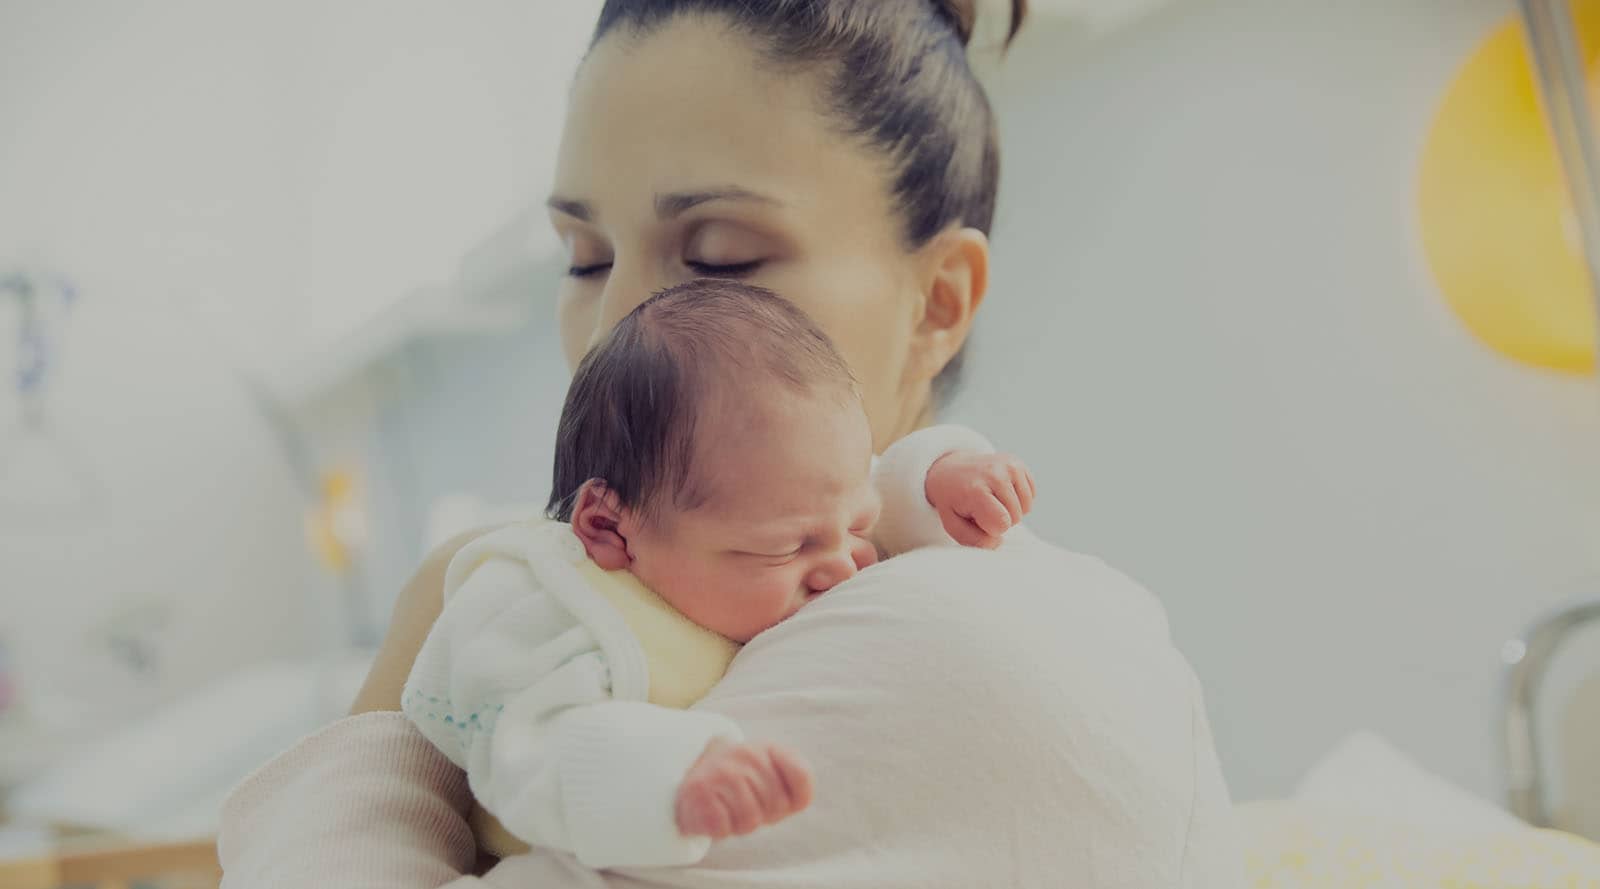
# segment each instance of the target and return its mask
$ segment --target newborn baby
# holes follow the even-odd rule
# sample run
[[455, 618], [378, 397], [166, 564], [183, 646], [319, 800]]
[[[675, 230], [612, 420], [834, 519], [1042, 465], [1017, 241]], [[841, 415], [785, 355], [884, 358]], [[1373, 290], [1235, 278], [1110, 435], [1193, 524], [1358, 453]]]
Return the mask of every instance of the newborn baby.
[[876, 561], [919, 546], [957, 543], [992, 548], [1031, 509], [1035, 485], [1024, 467], [966, 429], [936, 426], [905, 437], [874, 463], [870, 432], [853, 378], [827, 338], [800, 310], [766, 290], [728, 281], [700, 280], [658, 293], [627, 316], [584, 358], [572, 382], [560, 422], [549, 518], [504, 528], [467, 545], [448, 566], [444, 608], [418, 656], [403, 697], [403, 709], [427, 737], [463, 770], [483, 811], [474, 823], [484, 847], [501, 856], [527, 850], [523, 842], [570, 852], [591, 868], [685, 865], [701, 859], [712, 841], [781, 821], [808, 806], [812, 775], [798, 755], [770, 743], [750, 743], [728, 718], [691, 708], [720, 678], [740, 646]]

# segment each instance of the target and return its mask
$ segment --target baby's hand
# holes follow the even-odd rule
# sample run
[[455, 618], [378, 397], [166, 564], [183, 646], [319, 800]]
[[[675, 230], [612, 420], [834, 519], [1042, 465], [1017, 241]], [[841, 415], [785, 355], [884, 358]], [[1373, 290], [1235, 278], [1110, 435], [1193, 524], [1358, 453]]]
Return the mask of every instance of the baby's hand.
[[980, 453], [972, 451], [952, 451], [934, 462], [925, 481], [926, 500], [937, 509], [946, 532], [960, 544], [991, 549], [998, 547], [1004, 534], [1030, 512], [1036, 489], [1033, 478], [1021, 461], [1009, 455]]
[[763, 826], [775, 824], [809, 807], [812, 797], [812, 779], [809, 767], [795, 754], [773, 744], [737, 744], [720, 739], [712, 741], [692, 767], [676, 794], [676, 819], [679, 830], [684, 836], [706, 836], [715, 839], [747, 834]]

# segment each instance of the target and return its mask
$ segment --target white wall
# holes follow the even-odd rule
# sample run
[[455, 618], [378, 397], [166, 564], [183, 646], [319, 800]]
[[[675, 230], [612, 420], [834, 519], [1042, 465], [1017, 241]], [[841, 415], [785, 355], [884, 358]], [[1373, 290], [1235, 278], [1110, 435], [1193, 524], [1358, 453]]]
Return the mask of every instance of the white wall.
[[304, 20], [303, 72], [311, 145], [307, 274], [308, 336], [317, 339], [339, 334], [402, 293], [420, 285], [448, 281], [463, 253], [531, 202], [543, 200], [552, 174], [567, 88], [599, 9], [597, 0], [530, 3], [525, 0], [474, 0], [468, 3], [440, 3], [429, 0], [362, 0], [311, 6]]
[[[175, 693], [231, 665], [341, 637], [335, 588], [309, 562], [300, 535], [302, 500], [272, 437], [232, 379], [232, 369], [268, 367], [349, 332], [412, 287], [449, 280], [462, 253], [547, 188], [567, 84], [595, 15], [596, 3], [533, 4], [512, 0], [241, 4], [147, 0], [0, 5], [0, 268], [15, 255], [50, 261], [72, 275], [83, 289], [55, 402], [61, 426], [109, 488], [90, 516], [43, 527], [32, 513], [0, 528], [0, 636], [17, 646], [37, 702], [73, 694], [92, 706], [120, 700], [128, 711]], [[382, 546], [402, 539], [404, 557], [379, 563], [367, 579], [383, 606], [412, 566], [421, 517], [385, 510], [412, 490], [405, 465], [379, 456], [363, 469]], [[165, 659], [160, 676], [134, 680], [96, 646], [101, 614], [148, 606], [168, 615], [157, 633]], [[358, 390], [318, 427], [323, 454], [360, 460], [369, 407]], [[14, 354], [10, 317], [0, 316], [0, 371], [9, 375]], [[14, 410], [8, 375], [0, 392], [0, 444]]]
[[993, 295], [982, 316], [969, 393], [957, 412], [1034, 462], [1043, 491], [1038, 524], [1059, 543], [1100, 554], [1159, 592], [1208, 690], [1224, 764], [1238, 797], [1279, 794], [1345, 731], [1372, 727], [1450, 778], [1490, 794], [1501, 786], [1496, 742], [1499, 645], [1538, 613], [1576, 593], [1595, 594], [1600, 557], [1600, 390], [1595, 381], [1533, 371], [1500, 359], [1471, 338], [1442, 303], [1419, 249], [1414, 208], [1417, 158], [1436, 103], [1458, 64], [1513, 5], [1502, 0], [1221, 0], [1178, 5], [1105, 44], [1063, 51], [1059, 34], [1028, 32], [1004, 74], [1005, 175]]
[[[359, 0], [308, 6], [300, 18], [298, 92], [307, 120], [303, 343], [316, 348], [353, 330], [409, 290], [451, 281], [464, 254], [548, 193], [568, 87], [598, 12], [599, 0], [564, 0], [560, 4], [504, 0], [440, 3], [429, 0]], [[516, 388], [487, 387], [478, 371], [501, 367], [502, 379], [546, 380], [559, 400], [562, 372], [526, 377], [527, 337], [541, 335], [551, 316], [541, 309], [533, 329], [507, 332], [507, 342], [415, 344], [384, 366], [375, 428], [367, 429], [369, 405], [334, 401], [335, 410], [349, 408], [347, 422], [318, 422], [319, 445], [337, 458], [360, 461], [373, 536], [362, 572], [374, 625], [381, 628], [397, 591], [417, 565], [427, 502], [460, 474], [484, 465], [459, 445], [459, 429], [446, 420], [464, 414], [512, 423], [544, 415], [515, 400]], [[553, 292], [556, 239], [540, 226], [529, 250], [552, 254], [552, 275], [532, 286]], [[516, 488], [528, 464], [521, 459], [500, 464], [506, 484]], [[508, 458], [514, 441], [502, 439]]]
[[[194, 2], [11, 3], [0, 6], [0, 269], [20, 256], [50, 263], [75, 279], [83, 294], [68, 330], [52, 403], [57, 430], [101, 481], [100, 497], [79, 514], [56, 520], [23, 508], [0, 515], [0, 632], [15, 648], [24, 691], [39, 705], [73, 702], [87, 709], [91, 726], [144, 709], [239, 663], [306, 648], [308, 565], [301, 542], [299, 498], [267, 431], [229, 374], [247, 356], [271, 351], [299, 325], [298, 256], [303, 253], [303, 176], [294, 138], [299, 129], [281, 50], [294, 32], [290, 6]], [[161, 657], [150, 674], [137, 675], [108, 650], [100, 633], [129, 607], [159, 613], [145, 631]], [[11, 305], [4, 305], [0, 320], [0, 454], [17, 441]]]

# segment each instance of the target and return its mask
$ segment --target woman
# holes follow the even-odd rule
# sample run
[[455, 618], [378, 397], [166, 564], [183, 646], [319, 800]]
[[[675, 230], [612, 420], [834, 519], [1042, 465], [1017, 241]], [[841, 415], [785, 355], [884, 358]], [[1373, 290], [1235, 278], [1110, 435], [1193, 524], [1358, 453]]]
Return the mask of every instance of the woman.
[[[1238, 855], [1197, 681], [1170, 642], [1161, 609], [1143, 590], [1095, 561], [1037, 543], [999, 549], [915, 552], [846, 581], [785, 624], [753, 641], [702, 705], [737, 720], [751, 737], [778, 740], [805, 753], [817, 774], [816, 804], [802, 816], [717, 847], [698, 868], [623, 875], [588, 872], [554, 853], [510, 858], [475, 878], [465, 780], [398, 715], [400, 687], [440, 605], [442, 572], [455, 547], [435, 553], [402, 596], [387, 640], [352, 717], [303, 742], [240, 787], [226, 809], [220, 847], [230, 886], [449, 885], [964, 887], [988, 885], [1225, 886], [1237, 881]], [[974, 20], [972, 3], [919, 0], [608, 0], [573, 88], [550, 209], [571, 264], [558, 313], [568, 362], [655, 289], [695, 276], [734, 276], [772, 289], [801, 305], [832, 336], [860, 381], [878, 449], [931, 420], [939, 397], [954, 383], [964, 342], [986, 291], [999, 153], [990, 108], [964, 57]]]

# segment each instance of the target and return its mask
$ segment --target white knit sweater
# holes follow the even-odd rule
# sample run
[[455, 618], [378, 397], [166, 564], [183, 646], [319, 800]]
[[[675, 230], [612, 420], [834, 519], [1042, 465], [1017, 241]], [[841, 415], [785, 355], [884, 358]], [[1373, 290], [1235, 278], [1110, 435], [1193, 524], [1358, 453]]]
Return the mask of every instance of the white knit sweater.
[[[738, 647], [676, 613], [625, 573], [605, 573], [593, 565], [569, 525], [540, 519], [500, 529], [468, 545], [453, 559], [446, 577], [443, 610], [421, 649], [405, 688], [402, 707], [428, 739], [468, 775], [474, 795], [512, 836], [539, 847], [570, 852], [592, 868], [676, 866], [698, 862], [711, 846], [709, 838], [681, 836], [674, 819], [674, 799], [684, 777], [712, 739], [744, 740], [738, 725], [722, 715], [684, 710], [719, 681]], [[873, 480], [884, 503], [879, 544], [890, 556], [920, 546], [953, 544], [926, 498], [924, 481], [933, 462], [953, 450], [993, 451], [986, 439], [963, 427], [941, 426], [919, 431], [896, 442], [874, 465]], [[527, 847], [503, 842], [491, 827], [489, 849], [525, 851]]]

